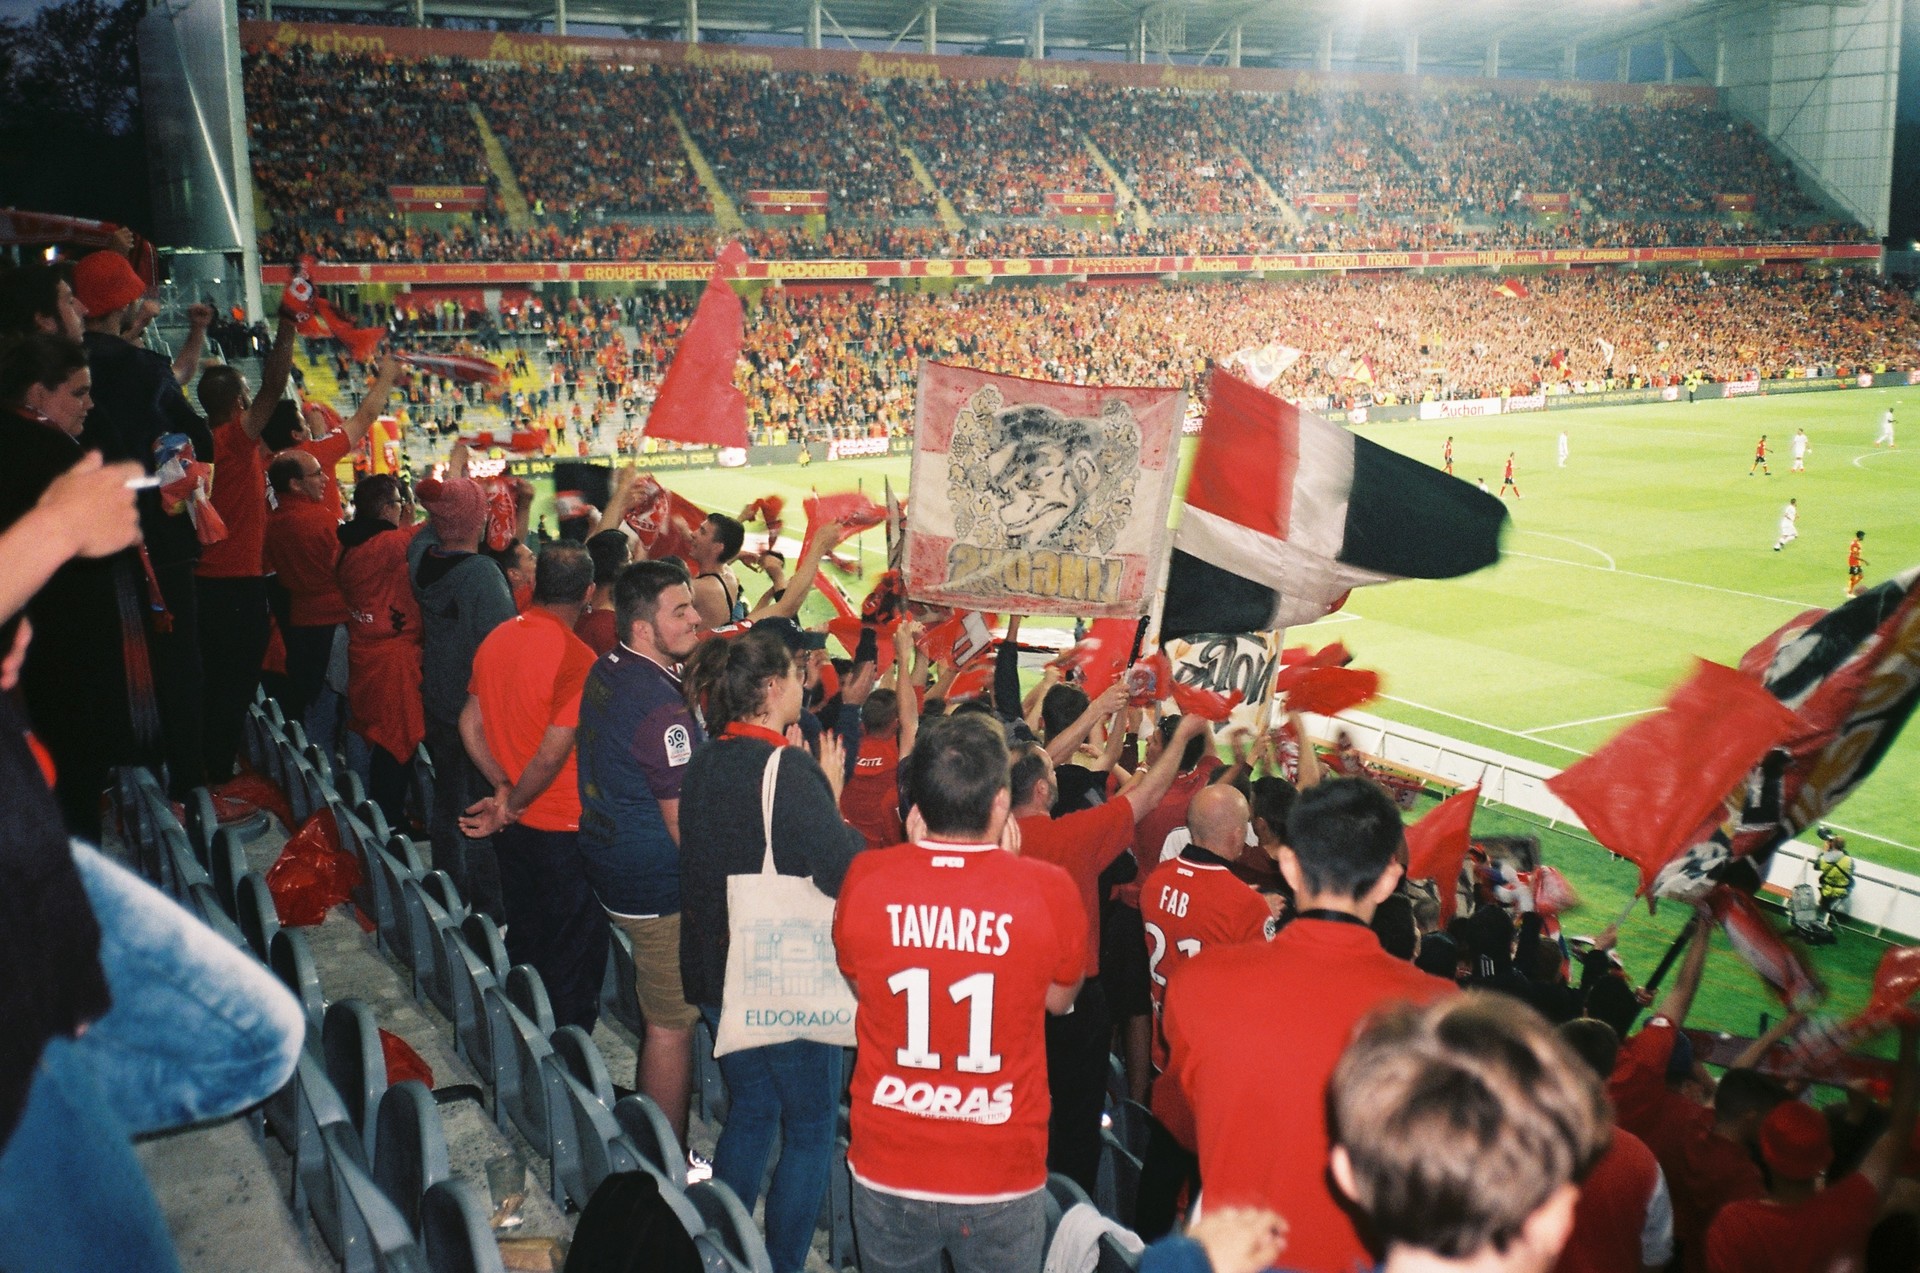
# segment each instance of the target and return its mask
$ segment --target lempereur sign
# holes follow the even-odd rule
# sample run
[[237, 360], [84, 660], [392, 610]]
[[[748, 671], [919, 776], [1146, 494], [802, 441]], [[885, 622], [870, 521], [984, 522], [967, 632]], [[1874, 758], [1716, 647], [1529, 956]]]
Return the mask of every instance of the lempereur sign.
[[1056, 384], [927, 362], [920, 372], [906, 573], [912, 599], [957, 608], [1011, 614], [1137, 616], [1147, 612], [1167, 549], [1167, 514], [1177, 462], [1185, 393], [1176, 389], [1118, 388]]

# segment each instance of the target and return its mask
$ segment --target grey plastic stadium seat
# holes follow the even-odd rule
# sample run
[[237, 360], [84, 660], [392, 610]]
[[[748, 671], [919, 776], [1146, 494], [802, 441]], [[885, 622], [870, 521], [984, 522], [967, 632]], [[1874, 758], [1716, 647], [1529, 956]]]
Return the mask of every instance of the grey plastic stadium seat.
[[178, 899], [184, 900], [195, 884], [213, 885], [215, 896], [231, 898], [231, 891], [223, 895], [211, 875], [203, 869], [192, 849], [184, 830], [172, 824], [170, 818], [156, 826], [156, 835], [161, 847], [160, 856], [165, 866], [168, 890]]
[[711, 1179], [691, 1185], [685, 1192], [707, 1223], [707, 1237], [715, 1240], [728, 1258], [730, 1268], [755, 1273], [773, 1273], [763, 1238], [751, 1215], [730, 1188], [720, 1181]]
[[470, 909], [448, 874], [440, 869], [426, 872], [422, 877], [422, 884], [430, 897], [437, 902], [446, 913], [449, 921], [457, 925], [463, 921]]
[[350, 1127], [336, 1124], [323, 1128], [322, 1135], [337, 1208], [337, 1238], [323, 1230], [322, 1235], [341, 1263], [343, 1273], [380, 1273], [389, 1266], [393, 1252], [415, 1249], [414, 1235], [403, 1214], [378, 1186], [367, 1166], [358, 1141]]
[[377, 850], [373, 855], [373, 863], [377, 876], [377, 896], [385, 900], [376, 902], [376, 931], [381, 945], [402, 964], [411, 977], [411, 964], [409, 960], [411, 927], [404, 894], [404, 883], [413, 876], [403, 862], [384, 850]]
[[229, 915], [222, 907], [212, 885], [204, 882], [195, 882], [190, 889], [190, 898], [182, 900], [209, 928], [238, 949], [252, 953], [247, 940]]
[[275, 903], [263, 877], [259, 873], [250, 871], [239, 878], [236, 890], [235, 922], [256, 957], [264, 963], [270, 959], [270, 943], [280, 929]]
[[1102, 1129], [1102, 1142], [1096, 1180], [1095, 1202], [1102, 1214], [1128, 1228], [1132, 1228], [1141, 1169], [1141, 1160], [1122, 1145], [1110, 1129]]
[[370, 834], [372, 845], [384, 845], [392, 834], [384, 813], [377, 804], [364, 797], [351, 803], [352, 810]]
[[460, 930], [449, 927], [439, 933], [449, 978], [450, 1006], [448, 1018], [453, 1027], [455, 1052], [491, 1086], [492, 1079], [491, 1039], [495, 1028], [487, 1016], [486, 991], [497, 985], [495, 976], [466, 942]]
[[183, 803], [185, 814], [185, 828], [194, 851], [204, 867], [208, 864], [212, 838], [219, 827], [215, 808], [210, 790], [204, 786], [193, 788]]
[[1091, 1205], [1091, 1200], [1080, 1186], [1070, 1178], [1057, 1173], [1050, 1173], [1046, 1183], [1046, 1192], [1043, 1202], [1045, 1218], [1045, 1238], [1041, 1250], [1050, 1250], [1056, 1230], [1064, 1213], [1080, 1203]]
[[638, 1003], [637, 978], [631, 941], [625, 932], [609, 922], [607, 926], [609, 937], [608, 961], [600, 995], [601, 1006], [606, 1015], [626, 1028], [637, 1038], [644, 1037], [645, 1020]]
[[1098, 1240], [1097, 1259], [1094, 1273], [1132, 1273], [1139, 1268], [1142, 1255], [1126, 1249], [1110, 1234], [1103, 1233]]
[[352, 1134], [351, 1120], [345, 1106], [327, 1078], [322, 1065], [312, 1054], [303, 1051], [288, 1085], [266, 1104], [267, 1123], [293, 1161], [290, 1201], [297, 1216], [303, 1209], [313, 1214], [317, 1226], [338, 1232], [338, 1208], [327, 1166], [321, 1128], [338, 1123]]
[[553, 1054], [549, 1040], [551, 1013], [546, 1016], [546, 1030], [515, 1003], [511, 994], [516, 974], [523, 989], [532, 970], [518, 967], [510, 971], [508, 983], [488, 990], [489, 1020], [495, 1030], [492, 1041], [495, 1081], [495, 1121], [504, 1131], [510, 1121], [541, 1156], [550, 1160], [549, 1191], [557, 1206], [565, 1203], [564, 1179], [577, 1168], [570, 1113], [565, 1109], [565, 1096], [558, 1083], [561, 1074], [544, 1063]]
[[497, 1242], [488, 1224], [488, 1212], [479, 1195], [463, 1181], [448, 1179], [435, 1184], [427, 1191], [421, 1206], [421, 1239], [430, 1273], [504, 1273]]
[[703, 1016], [694, 1024], [693, 1041], [694, 1067], [694, 1087], [702, 1120], [716, 1126], [724, 1124], [728, 1106], [728, 1097], [725, 1082], [714, 1054], [714, 1036]]
[[416, 1000], [445, 1001], [441, 1010], [450, 1010], [450, 997], [444, 994], [445, 987], [435, 984], [445, 955], [437, 949], [440, 945], [439, 931], [451, 926], [444, 911], [427, 892], [418, 878], [409, 877], [399, 880], [402, 946], [399, 953], [403, 964], [413, 973], [413, 987]]
[[396, 831], [386, 842], [386, 849], [414, 875], [425, 875], [428, 869], [428, 863], [418, 844]]
[[358, 773], [342, 767], [335, 767], [333, 771], [333, 786], [341, 802], [350, 808], [356, 807], [367, 799], [365, 787]]
[[1135, 1157], [1143, 1159], [1153, 1123], [1152, 1113], [1144, 1106], [1130, 1099], [1119, 1102], [1111, 1108], [1111, 1129], [1119, 1144]]
[[375, 1117], [380, 1098], [388, 1086], [385, 1059], [373, 1010], [357, 998], [345, 998], [328, 1006], [323, 1025], [323, 1051], [327, 1074], [348, 1110], [349, 1116], [362, 1142], [363, 1156], [371, 1162], [375, 1139]]
[[322, 1044], [325, 1004], [316, 966], [304, 934], [295, 929], [280, 929], [270, 940], [268, 964], [281, 981], [291, 990], [299, 1001], [307, 1024], [305, 1048], [323, 1058]]
[[610, 1110], [614, 1102], [613, 1085], [602, 1054], [587, 1032], [577, 1025], [557, 1028], [550, 1037], [550, 1043], [570, 1074]]
[[373, 1171], [375, 1181], [400, 1210], [416, 1236], [423, 1236], [422, 1198], [432, 1186], [451, 1177], [448, 1149], [438, 1105], [429, 1089], [417, 1079], [390, 1086], [380, 1100], [375, 1120]]
[[511, 966], [499, 928], [491, 917], [480, 911], [472, 911], [461, 921], [460, 928], [469, 946], [498, 979], [503, 979]]
[[[557, 1190], [582, 1210], [594, 1191], [611, 1173], [643, 1169], [640, 1152], [623, 1132], [604, 1099], [577, 1077], [568, 1061], [556, 1049], [541, 1060], [547, 1090], [560, 1098], [560, 1109], [554, 1113], [556, 1148], [552, 1162]], [[578, 1027], [570, 1026], [556, 1032], [552, 1039], [556, 1045], [571, 1031], [579, 1035], [589, 1049], [593, 1046]], [[567, 1146], [558, 1147], [563, 1132]]]
[[231, 916], [234, 912], [238, 881], [250, 868], [238, 833], [229, 828], [217, 829], [211, 841], [209, 852], [209, 876], [222, 906]]
[[640, 1155], [644, 1166], [683, 1192], [687, 1186], [687, 1157], [663, 1111], [646, 1094], [634, 1093], [621, 1098], [614, 1107], [615, 1119]]

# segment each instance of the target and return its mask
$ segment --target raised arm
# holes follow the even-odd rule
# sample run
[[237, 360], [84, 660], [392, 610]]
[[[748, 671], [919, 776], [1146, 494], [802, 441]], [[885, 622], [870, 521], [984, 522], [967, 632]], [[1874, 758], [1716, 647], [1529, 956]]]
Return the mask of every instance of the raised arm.
[[1920, 1021], [1909, 1012], [1900, 1026], [1900, 1046], [1889, 1121], [1885, 1129], [1869, 1150], [1858, 1169], [1873, 1185], [1882, 1200], [1887, 1197], [1907, 1153], [1915, 1126], [1917, 1102], [1920, 1098]]
[[1193, 715], [1183, 715], [1173, 734], [1154, 763], [1122, 796], [1131, 806], [1136, 825], [1155, 808], [1166, 795], [1180, 771], [1180, 760], [1190, 740], [1207, 731], [1211, 727], [1205, 718]]
[[1124, 681], [1117, 680], [1092, 701], [1075, 721], [1046, 743], [1046, 750], [1056, 765], [1068, 763], [1081, 745], [1099, 722], [1109, 718], [1127, 705], [1127, 691]]
[[259, 388], [241, 422], [243, 430], [249, 438], [258, 440], [275, 407], [284, 395], [290, 375], [296, 327], [291, 317], [282, 312], [279, 319], [275, 342], [266, 359]]
[[1701, 982], [1710, 942], [1711, 924], [1702, 914], [1693, 919], [1694, 930], [1689, 948], [1673, 985], [1655, 1006], [1653, 1015], [1666, 1018], [1677, 1029], [1682, 1027]]
[[188, 307], [189, 333], [181, 348], [172, 361], [171, 367], [175, 382], [184, 387], [192, 381], [197, 370], [206, 344], [207, 332], [213, 318], [213, 308], [201, 302]]
[[352, 417], [345, 421], [343, 430], [351, 447], [357, 447], [384, 409], [388, 398], [404, 373], [404, 366], [390, 354], [382, 359], [375, 379], [369, 386], [366, 396]]
[[920, 678], [911, 677], [908, 672], [909, 662], [916, 654], [915, 643], [920, 631], [920, 624], [904, 617], [898, 624], [894, 633], [897, 707], [899, 728], [898, 743], [898, 755], [904, 759], [910, 753], [917, 738], [919, 704], [916, 687]]
[[772, 617], [796, 618], [806, 596], [813, 586], [823, 559], [845, 537], [846, 529], [843, 523], [834, 520], [817, 528], [795, 568], [780, 598], [770, 603], [764, 602], [747, 616], [749, 623]]

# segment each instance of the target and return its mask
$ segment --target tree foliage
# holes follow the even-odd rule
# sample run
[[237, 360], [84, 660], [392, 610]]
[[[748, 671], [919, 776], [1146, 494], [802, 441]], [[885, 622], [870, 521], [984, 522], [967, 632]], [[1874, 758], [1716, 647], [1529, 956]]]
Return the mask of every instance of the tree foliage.
[[97, 0], [66, 0], [41, 9], [28, 19], [0, 21], [0, 120], [8, 130], [44, 131], [110, 137], [125, 137], [138, 128], [138, 90], [136, 28], [143, 11], [139, 0], [113, 4]]

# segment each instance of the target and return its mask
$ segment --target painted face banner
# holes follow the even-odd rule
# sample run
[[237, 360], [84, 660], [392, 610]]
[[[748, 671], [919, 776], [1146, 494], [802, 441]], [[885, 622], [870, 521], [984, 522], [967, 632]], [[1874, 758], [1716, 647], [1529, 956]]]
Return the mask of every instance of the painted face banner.
[[1167, 522], [1185, 394], [1176, 389], [1116, 388], [1055, 384], [926, 362], [919, 380], [906, 567], [909, 596], [918, 601], [964, 609], [1014, 614], [1137, 616], [1147, 613], [1167, 549]]

